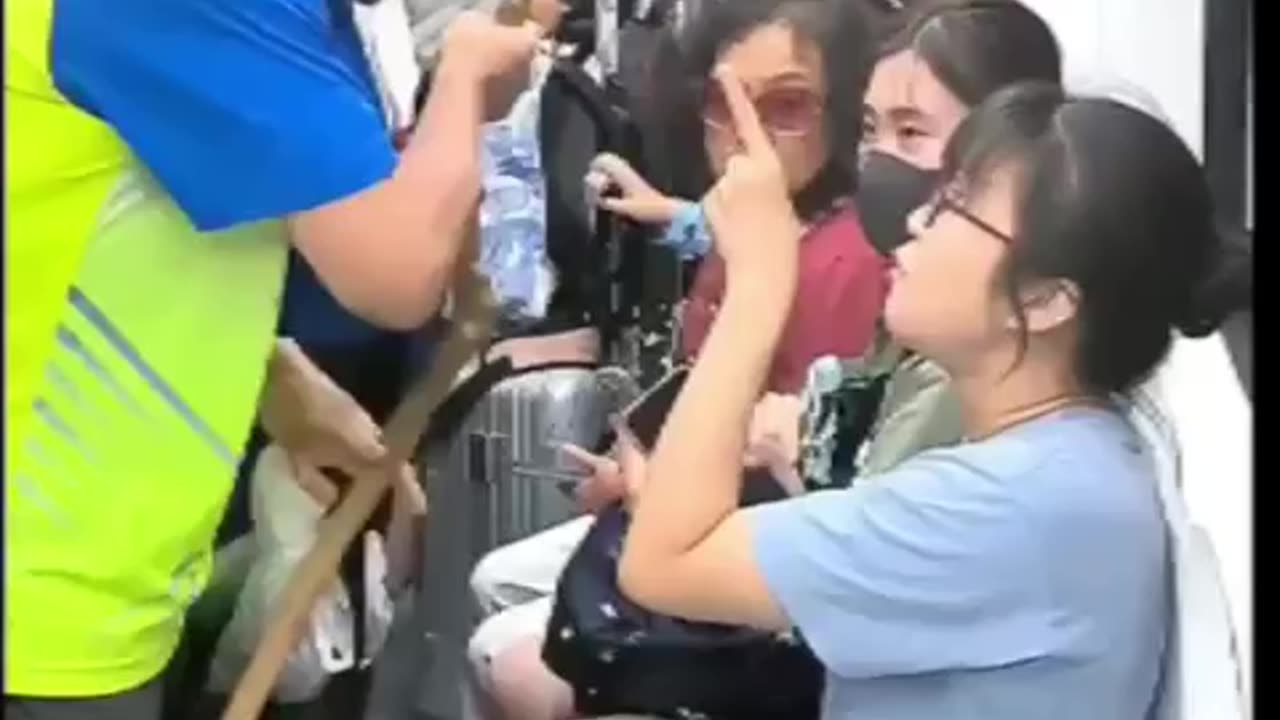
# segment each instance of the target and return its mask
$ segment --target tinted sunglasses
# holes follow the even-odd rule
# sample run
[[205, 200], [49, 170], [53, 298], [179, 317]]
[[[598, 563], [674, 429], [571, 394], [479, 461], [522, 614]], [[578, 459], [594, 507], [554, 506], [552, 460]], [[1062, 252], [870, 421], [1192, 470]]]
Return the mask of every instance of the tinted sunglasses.
[[[773, 135], [794, 137], [805, 135], [812, 131], [820, 117], [824, 107], [824, 98], [814, 90], [801, 86], [780, 86], [765, 90], [751, 99], [764, 128]], [[733, 130], [733, 117], [723, 91], [718, 84], [712, 83], [707, 85], [703, 95], [703, 120], [710, 127], [720, 130]]]

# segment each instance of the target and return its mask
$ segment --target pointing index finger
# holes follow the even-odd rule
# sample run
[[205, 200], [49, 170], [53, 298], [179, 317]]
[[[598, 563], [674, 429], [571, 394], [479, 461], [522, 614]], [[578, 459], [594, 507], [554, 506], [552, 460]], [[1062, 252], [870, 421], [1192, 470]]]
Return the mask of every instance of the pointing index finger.
[[771, 151], [772, 144], [749, 97], [741, 80], [728, 65], [722, 65], [716, 69], [716, 78], [722, 89], [727, 106], [730, 112], [735, 131], [748, 154], [753, 155], [762, 151]]

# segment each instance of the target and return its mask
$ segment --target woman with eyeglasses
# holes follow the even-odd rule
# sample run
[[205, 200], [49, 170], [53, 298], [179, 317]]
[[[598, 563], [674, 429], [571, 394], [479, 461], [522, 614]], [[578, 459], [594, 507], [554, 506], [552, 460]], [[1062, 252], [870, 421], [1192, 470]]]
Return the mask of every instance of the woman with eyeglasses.
[[800, 226], [788, 197], [784, 172], [739, 81], [729, 72], [724, 81], [745, 148], [705, 202], [718, 252], [725, 258], [729, 292], [651, 457], [624, 454], [624, 474], [643, 477], [620, 565], [620, 585], [632, 600], [652, 610], [692, 620], [800, 631], [828, 670], [823, 718], [859, 720], [971, 719], [1128, 720], [1150, 716], [1159, 692], [1169, 616], [1168, 553], [1152, 455], [1126, 417], [1130, 394], [1162, 362], [1176, 330], [1193, 338], [1209, 334], [1229, 312], [1236, 277], [1227, 271], [1203, 171], [1186, 145], [1162, 122], [1116, 101], [1068, 98], [1058, 86], [1028, 83], [999, 91], [964, 119], [943, 153], [941, 192], [912, 219], [912, 240], [900, 248], [885, 316], [893, 336], [946, 369], [962, 406], [966, 439], [956, 447], [927, 451], [870, 481], [744, 510], [738, 509], [739, 463], [755, 398], [750, 390], [766, 373], [798, 281]]
[[[667, 149], [679, 162], [681, 192], [698, 199], [723, 172], [743, 142], [736, 132], [726, 97], [711, 73], [718, 64], [729, 64], [742, 77], [782, 166], [788, 190], [804, 226], [801, 259], [803, 281], [796, 291], [785, 338], [773, 352], [770, 372], [752, 389], [757, 398], [767, 392], [794, 396], [802, 389], [811, 362], [824, 355], [852, 357], [862, 354], [875, 336], [887, 288], [887, 260], [868, 243], [854, 206], [863, 96], [869, 72], [872, 43], [868, 25], [855, 3], [826, 0], [735, 0], [705, 4], [679, 37], [681, 78], [668, 87], [674, 141]], [[573, 710], [568, 687], [543, 667], [539, 653], [560, 569], [592, 525], [590, 515], [495, 551], [481, 562], [472, 580], [482, 606], [502, 611], [482, 625], [472, 645], [472, 661], [506, 718], [561, 717]], [[675, 248], [686, 259], [703, 258], [681, 318], [683, 354], [696, 358], [725, 293], [724, 261], [712, 251], [699, 204], [660, 195], [624, 161], [607, 155], [596, 160], [589, 182], [602, 192], [602, 207], [636, 221], [665, 227], [660, 241]], [[616, 460], [571, 449], [592, 474], [579, 491], [587, 509], [597, 509], [624, 498], [629, 491], [620, 483]], [[739, 472], [747, 458], [739, 457]]]
[[[1047, 22], [1018, 0], [938, 0], [918, 3], [909, 10], [899, 10], [872, 71], [865, 99], [857, 207], [869, 240], [886, 256], [908, 240], [907, 215], [930, 199], [937, 187], [944, 146], [973, 107], [997, 91], [1022, 80], [1060, 83], [1062, 62], [1057, 41]], [[954, 444], [960, 439], [963, 425], [959, 404], [942, 368], [921, 355], [908, 352], [891, 374], [867, 437], [834, 436], [830, 452], [842, 477], [875, 475], [926, 449]], [[776, 406], [763, 409], [759, 422], [794, 435], [799, 429], [790, 407]]]

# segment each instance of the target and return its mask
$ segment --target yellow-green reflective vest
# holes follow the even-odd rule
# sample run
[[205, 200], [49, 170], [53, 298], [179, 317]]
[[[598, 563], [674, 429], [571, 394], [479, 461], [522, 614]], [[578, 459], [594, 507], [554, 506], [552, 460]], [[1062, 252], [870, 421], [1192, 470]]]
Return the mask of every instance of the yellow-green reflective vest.
[[212, 234], [199, 234], [163, 190], [142, 171], [111, 128], [69, 103], [54, 87], [47, 61], [54, 0], [16, 0], [5, 3], [5, 69], [7, 212], [5, 280], [5, 453], [6, 515], [5, 691], [44, 698], [112, 694], [141, 685], [163, 670], [177, 645], [184, 611], [205, 583], [210, 567], [210, 548], [255, 411], [276, 323], [287, 249], [281, 223], [264, 223]]

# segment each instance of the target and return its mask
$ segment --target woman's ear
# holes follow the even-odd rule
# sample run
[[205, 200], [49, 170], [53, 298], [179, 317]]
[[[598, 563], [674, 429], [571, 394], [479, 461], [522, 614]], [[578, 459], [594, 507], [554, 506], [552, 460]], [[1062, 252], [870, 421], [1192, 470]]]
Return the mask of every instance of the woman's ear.
[[[1028, 284], [1019, 294], [1027, 331], [1033, 333], [1044, 333], [1059, 329], [1074, 320], [1078, 315], [1081, 294], [1077, 285], [1071, 281], [1060, 279], [1036, 281]], [[1017, 329], [1017, 321], [1010, 317], [1011, 329]]]

